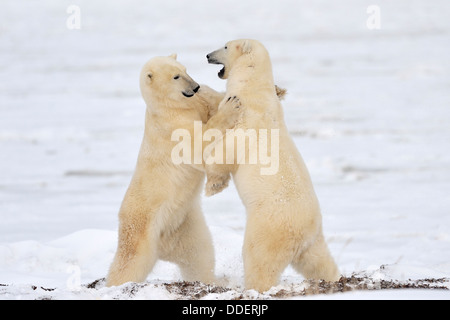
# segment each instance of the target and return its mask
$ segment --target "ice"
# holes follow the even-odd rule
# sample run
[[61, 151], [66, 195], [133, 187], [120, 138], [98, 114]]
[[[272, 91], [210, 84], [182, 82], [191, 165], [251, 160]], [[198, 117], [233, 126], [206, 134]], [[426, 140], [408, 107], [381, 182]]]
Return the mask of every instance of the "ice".
[[[247, 1], [166, 1], [131, 0], [126, 2], [86, 1], [17, 0], [0, 3], [0, 285], [0, 299], [51, 297], [57, 299], [129, 298], [114, 289], [72, 290], [71, 280], [85, 284], [105, 276], [116, 248], [119, 207], [133, 172], [143, 132], [145, 106], [139, 92], [138, 77], [141, 66], [153, 56], [176, 53], [193, 78], [218, 90], [225, 89], [225, 82], [217, 78], [218, 67], [207, 64], [205, 54], [236, 38], [256, 38], [265, 44], [271, 55], [276, 83], [289, 91], [283, 104], [287, 126], [310, 171], [323, 213], [324, 234], [343, 274], [365, 272], [370, 276], [401, 280], [425, 277], [450, 278], [450, 155], [449, 151], [450, 131], [450, 40], [449, 1], [402, 0], [388, 1], [345, 0], [337, 2], [323, 0]], [[246, 219], [244, 209], [233, 186], [213, 198], [202, 198], [203, 210], [213, 235], [216, 252], [216, 275], [236, 291], [244, 285], [241, 251]], [[148, 278], [150, 286], [138, 291], [136, 298], [171, 299], [175, 296], [161, 287], [161, 282], [180, 281], [180, 274], [175, 266], [160, 261]], [[366, 298], [449, 298], [445, 291], [416, 290], [402, 294], [380, 291], [359, 294]], [[369, 30], [366, 25], [369, 5], [380, 7], [381, 23], [379, 30]], [[78, 5], [81, 11], [80, 30], [67, 28], [67, 7]], [[301, 283], [303, 278], [288, 267], [280, 283], [287, 286]], [[359, 298], [356, 293], [334, 294], [338, 298]], [[224, 300], [233, 296], [233, 291], [216, 295]], [[57, 289], [48, 292], [40, 287]]]

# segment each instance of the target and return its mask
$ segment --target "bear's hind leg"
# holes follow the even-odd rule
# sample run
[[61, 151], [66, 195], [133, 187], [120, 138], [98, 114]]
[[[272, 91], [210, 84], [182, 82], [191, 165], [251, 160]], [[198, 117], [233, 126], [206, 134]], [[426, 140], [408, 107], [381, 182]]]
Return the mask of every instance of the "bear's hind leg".
[[314, 243], [303, 251], [293, 262], [292, 265], [296, 271], [302, 274], [307, 279], [313, 279], [329, 281], [338, 281], [341, 276], [333, 258], [330, 253], [322, 233], [320, 233]]
[[266, 223], [249, 217], [244, 242], [243, 253], [245, 281], [245, 285], [246, 289], [254, 289], [260, 292], [264, 292], [277, 285], [280, 277], [282, 273], [292, 260], [292, 250], [289, 249], [291, 244], [285, 234], [276, 232], [276, 228], [272, 228]]
[[146, 224], [140, 224], [138, 225], [122, 221], [119, 231], [119, 239], [118, 248], [107, 277], [107, 286], [118, 286], [127, 282], [143, 282], [151, 271], [157, 259], [155, 243], [150, 237], [151, 236]]
[[215, 277], [214, 272], [215, 264], [215, 260], [213, 244], [211, 235], [205, 221], [199, 204], [194, 204], [192, 208], [187, 212], [185, 219], [178, 229], [163, 241], [170, 241], [170, 252], [166, 252], [160, 256], [165, 260], [173, 262], [179, 266], [184, 281], [199, 281], [205, 283], [215, 283]]
[[288, 266], [289, 262], [284, 259], [286, 257], [281, 257], [274, 253], [265, 252], [264, 254], [258, 254], [257, 248], [253, 248], [253, 250], [247, 250], [244, 254], [244, 263], [245, 285], [245, 289], [253, 289], [260, 292], [264, 292], [277, 285], [281, 275], [285, 268]]

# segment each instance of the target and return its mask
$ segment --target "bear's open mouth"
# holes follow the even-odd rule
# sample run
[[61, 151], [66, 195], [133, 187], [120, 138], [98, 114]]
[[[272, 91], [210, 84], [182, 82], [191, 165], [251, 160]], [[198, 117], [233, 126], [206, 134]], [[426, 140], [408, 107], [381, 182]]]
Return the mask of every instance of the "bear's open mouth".
[[209, 54], [208, 56], [207, 54], [208, 62], [208, 63], [212, 64], [223, 65], [223, 68], [219, 71], [218, 75], [222, 80], [225, 74], [226, 68], [224, 63], [222, 63], [213, 57], [211, 55], [213, 54]]
[[221, 78], [222, 79], [225, 74], [225, 66], [219, 71], [218, 75], [220, 79]]

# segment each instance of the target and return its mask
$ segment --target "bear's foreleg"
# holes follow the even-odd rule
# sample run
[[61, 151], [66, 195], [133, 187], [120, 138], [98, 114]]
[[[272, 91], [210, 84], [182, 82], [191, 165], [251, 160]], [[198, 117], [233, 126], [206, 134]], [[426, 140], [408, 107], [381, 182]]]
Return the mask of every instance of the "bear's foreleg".
[[[243, 115], [242, 107], [238, 97], [235, 96], [229, 97], [223, 100], [219, 106], [218, 113], [209, 120], [205, 129], [219, 129], [222, 133], [223, 154], [226, 156], [228, 153], [227, 146], [224, 142], [224, 138], [226, 135], [226, 130], [234, 128], [242, 119]], [[231, 162], [229, 158], [224, 162], [232, 164], [218, 164], [214, 163], [210, 164], [205, 164], [205, 169], [207, 177], [207, 181], [205, 189], [205, 193], [208, 197], [220, 192], [227, 187], [232, 175], [230, 175], [236, 168], [236, 160], [231, 158]], [[206, 160], [211, 155], [205, 155]], [[234, 150], [232, 150], [232, 154], [234, 154]], [[220, 141], [216, 141], [217, 144]]]

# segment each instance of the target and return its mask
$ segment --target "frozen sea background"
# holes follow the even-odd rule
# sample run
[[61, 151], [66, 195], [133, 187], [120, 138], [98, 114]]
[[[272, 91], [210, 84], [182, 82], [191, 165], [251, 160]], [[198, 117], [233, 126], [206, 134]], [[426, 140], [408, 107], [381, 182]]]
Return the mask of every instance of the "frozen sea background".
[[[224, 90], [225, 82], [217, 78], [218, 66], [207, 65], [205, 54], [236, 38], [255, 38], [264, 43], [271, 55], [276, 83], [289, 91], [283, 104], [287, 125], [310, 171], [322, 209], [325, 237], [343, 274], [364, 273], [373, 278], [399, 280], [450, 277], [450, 37], [450, 2], [446, 0], [376, 0], [221, 1], [82, 1], [18, 0], [0, 2], [0, 285], [0, 299], [32, 299], [47, 295], [54, 299], [130, 297], [112, 289], [88, 290], [78, 286], [105, 276], [116, 249], [118, 210], [132, 174], [143, 134], [145, 105], [139, 94], [138, 77], [141, 66], [153, 56], [175, 53], [193, 78], [218, 90]], [[222, 194], [203, 200], [203, 208], [216, 248], [216, 274], [231, 288], [242, 291], [243, 277], [241, 250], [246, 217], [244, 207], [232, 185]], [[159, 283], [180, 281], [177, 267], [160, 261], [148, 278], [151, 286], [136, 297], [171, 299], [174, 295], [159, 287]], [[449, 291], [404, 290], [338, 294], [324, 298], [391, 298], [450, 299]], [[81, 10], [81, 30], [70, 30], [66, 25], [69, 5], [77, 5]], [[366, 25], [369, 5], [378, 5], [381, 11], [381, 29], [369, 30]], [[290, 268], [284, 272], [279, 288], [296, 286], [304, 280]], [[225, 293], [212, 298], [226, 299], [231, 297]], [[41, 288], [58, 288], [50, 293]]]

